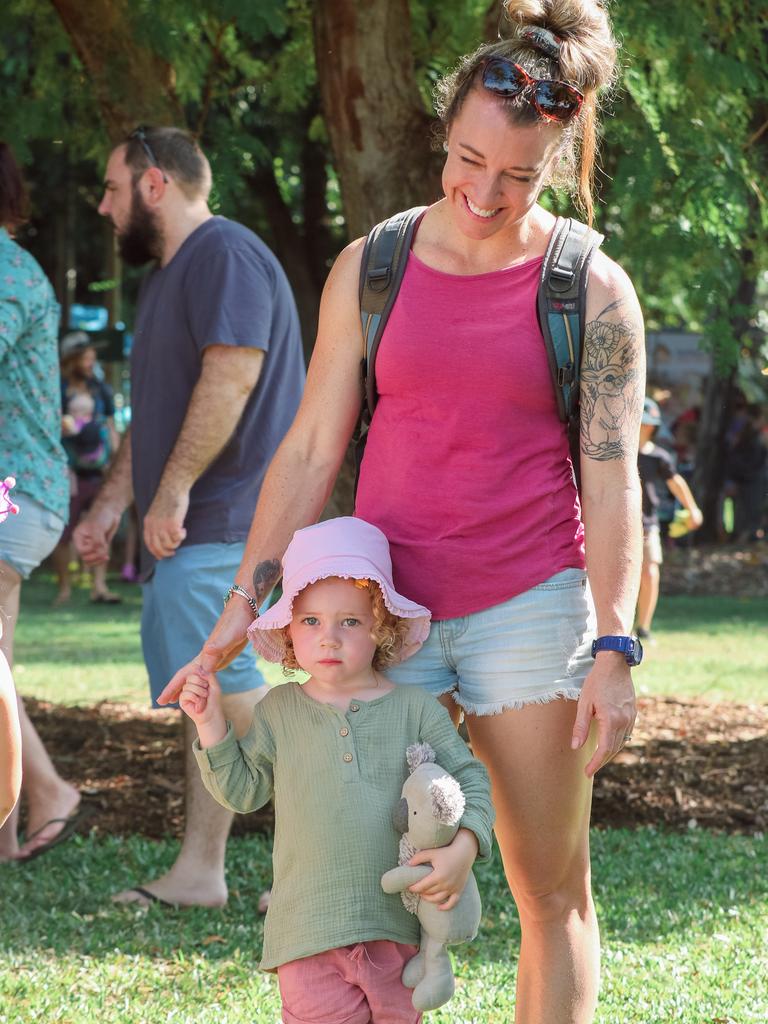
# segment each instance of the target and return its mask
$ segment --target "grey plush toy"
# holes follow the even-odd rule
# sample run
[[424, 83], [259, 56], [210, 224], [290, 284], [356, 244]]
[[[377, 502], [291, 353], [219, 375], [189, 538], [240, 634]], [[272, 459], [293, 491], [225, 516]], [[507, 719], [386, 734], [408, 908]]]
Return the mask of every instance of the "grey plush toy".
[[465, 798], [456, 779], [435, 763], [436, 754], [428, 744], [415, 744], [407, 748], [406, 757], [411, 773], [402, 787], [401, 799], [393, 815], [395, 827], [403, 834], [400, 841], [399, 866], [383, 874], [381, 885], [386, 893], [399, 893], [407, 910], [417, 915], [421, 926], [420, 950], [403, 969], [402, 980], [405, 986], [414, 989], [412, 997], [414, 1008], [421, 1011], [434, 1009], [449, 1001], [455, 989], [453, 969], [445, 946], [471, 940], [476, 935], [481, 916], [481, 903], [476, 881], [472, 872], [456, 907], [446, 911], [408, 891], [408, 887], [426, 877], [433, 869], [428, 865], [408, 866], [408, 861], [418, 850], [438, 848], [449, 844], [457, 833], [465, 805]]

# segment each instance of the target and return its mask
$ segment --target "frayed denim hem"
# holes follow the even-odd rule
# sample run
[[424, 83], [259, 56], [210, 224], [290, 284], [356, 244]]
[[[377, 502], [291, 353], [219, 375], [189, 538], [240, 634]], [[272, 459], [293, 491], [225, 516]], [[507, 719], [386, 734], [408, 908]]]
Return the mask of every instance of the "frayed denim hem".
[[453, 701], [463, 709], [464, 713], [480, 717], [498, 714], [508, 710], [520, 710], [527, 706], [538, 704], [543, 705], [561, 699], [574, 701], [579, 699], [581, 692], [581, 687], [562, 687], [549, 692], [522, 699], [480, 704], [471, 702], [462, 698], [457, 691], [453, 691]]

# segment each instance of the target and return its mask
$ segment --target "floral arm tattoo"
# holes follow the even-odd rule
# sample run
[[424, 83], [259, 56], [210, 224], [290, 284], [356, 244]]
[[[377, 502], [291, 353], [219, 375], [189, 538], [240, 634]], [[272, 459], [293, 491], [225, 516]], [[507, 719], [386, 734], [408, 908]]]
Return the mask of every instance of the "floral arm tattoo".
[[[632, 453], [637, 439], [629, 433], [634, 431], [642, 398], [639, 386], [639, 347], [642, 342], [635, 327], [630, 320], [621, 317], [622, 300], [617, 300], [604, 308], [595, 319], [586, 324], [582, 367], [580, 431], [582, 453], [598, 461], [606, 461], [623, 458]], [[613, 313], [616, 318], [604, 319], [607, 313]]]
[[263, 561], [257, 564], [253, 574], [253, 579], [254, 595], [259, 607], [267, 597], [279, 579], [281, 574], [281, 568], [279, 560], [274, 559]]

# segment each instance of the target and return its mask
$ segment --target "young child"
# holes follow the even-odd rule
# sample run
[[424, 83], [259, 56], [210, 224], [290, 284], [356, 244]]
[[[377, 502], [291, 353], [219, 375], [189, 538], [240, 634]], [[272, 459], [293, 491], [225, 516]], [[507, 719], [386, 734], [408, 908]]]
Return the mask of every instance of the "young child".
[[219, 802], [237, 812], [255, 811], [273, 797], [275, 809], [272, 895], [265, 923], [262, 969], [277, 971], [285, 1022], [414, 1023], [421, 1019], [399, 977], [406, 962], [415, 954], [419, 931], [417, 918], [405, 910], [400, 896], [383, 893], [381, 875], [397, 864], [399, 836], [391, 821], [407, 772], [405, 749], [414, 742], [426, 742], [436, 751], [437, 761], [461, 783], [467, 806], [458, 835], [447, 848], [418, 853], [410, 863], [431, 863], [434, 871], [412, 889], [448, 910], [456, 904], [476, 856], [489, 857], [493, 817], [486, 769], [471, 756], [443, 707], [419, 687], [395, 687], [381, 671], [415, 653], [428, 635], [430, 612], [395, 592], [388, 543], [379, 529], [357, 518], [339, 518], [296, 532], [283, 558], [283, 596], [248, 629], [252, 642], [263, 657], [309, 673], [307, 682], [278, 685], [256, 706], [250, 732], [238, 741], [223, 715], [215, 676], [188, 676], [180, 698], [181, 707], [197, 724], [195, 751], [205, 785]]

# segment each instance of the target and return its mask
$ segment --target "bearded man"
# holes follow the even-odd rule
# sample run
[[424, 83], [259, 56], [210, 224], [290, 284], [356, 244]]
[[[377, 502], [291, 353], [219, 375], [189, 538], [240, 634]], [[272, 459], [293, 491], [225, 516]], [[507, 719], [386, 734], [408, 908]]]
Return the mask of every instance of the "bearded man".
[[[141, 578], [143, 585], [142, 644], [154, 700], [178, 667], [199, 653], [226, 593], [235, 600], [254, 600], [243, 588], [228, 589], [237, 570], [266, 467], [293, 419], [303, 390], [304, 366], [297, 312], [287, 279], [275, 256], [251, 230], [210, 212], [211, 171], [206, 157], [188, 134], [174, 127], [138, 129], [109, 155], [99, 212], [113, 223], [123, 260], [132, 265], [152, 264], [139, 293], [131, 360], [131, 427], [113, 468], [92, 509], [75, 531], [75, 544], [89, 564], [104, 560], [122, 513], [135, 496], [142, 527]], [[192, 750], [195, 727], [185, 720], [186, 808], [185, 834], [177, 860], [166, 874], [115, 895], [116, 902], [219, 906], [227, 901], [223, 858], [232, 816], [203, 789]], [[265, 687], [250, 652], [241, 654], [220, 675], [229, 718], [240, 736], [247, 731], [255, 704]]]

